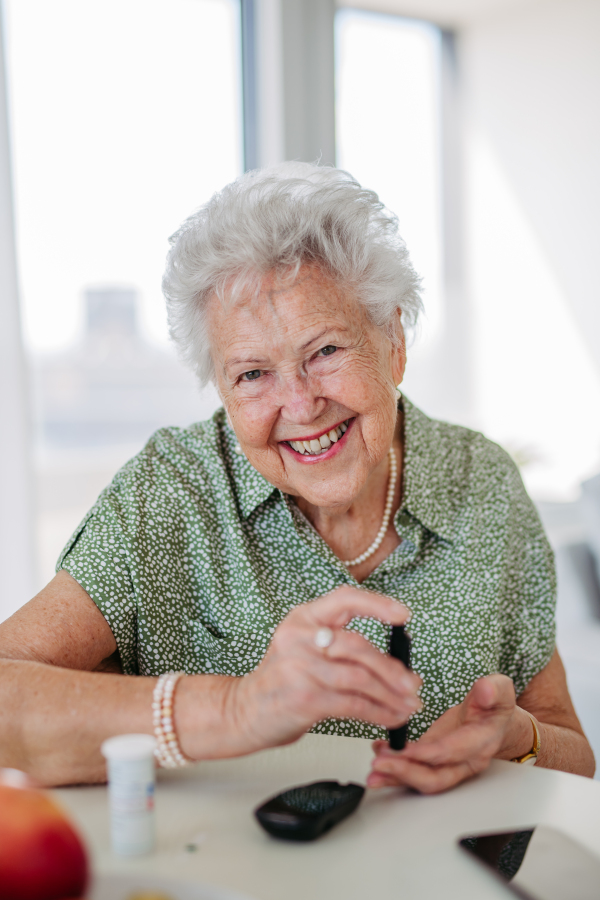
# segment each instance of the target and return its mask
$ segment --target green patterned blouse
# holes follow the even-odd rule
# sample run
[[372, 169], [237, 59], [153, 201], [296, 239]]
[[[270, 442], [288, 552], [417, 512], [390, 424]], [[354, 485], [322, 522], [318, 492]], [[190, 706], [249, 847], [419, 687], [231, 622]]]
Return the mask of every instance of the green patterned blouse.
[[[155, 433], [142, 451], [121, 469], [71, 537], [56, 566], [67, 570], [98, 605], [115, 635], [125, 674], [157, 675], [169, 670], [242, 676], [257, 667], [278, 624], [294, 606], [314, 599], [341, 585], [357, 582], [288, 497], [275, 488], [241, 455], [222, 408], [210, 420], [184, 428], [164, 428]], [[552, 552], [515, 466], [504, 451], [477, 432], [429, 419], [404, 397], [405, 426], [403, 499], [394, 523], [402, 544], [364, 581], [363, 586], [398, 599], [411, 610], [412, 664], [423, 680], [423, 710], [411, 718], [408, 735], [415, 740], [448, 708], [462, 701], [477, 678], [497, 671], [512, 677], [518, 694], [549, 661], [554, 649], [555, 578]], [[315, 725], [316, 732], [371, 738], [386, 736], [381, 728], [353, 720], [326, 720]], [[355, 619], [349, 626], [386, 651], [390, 628], [372, 619]]]

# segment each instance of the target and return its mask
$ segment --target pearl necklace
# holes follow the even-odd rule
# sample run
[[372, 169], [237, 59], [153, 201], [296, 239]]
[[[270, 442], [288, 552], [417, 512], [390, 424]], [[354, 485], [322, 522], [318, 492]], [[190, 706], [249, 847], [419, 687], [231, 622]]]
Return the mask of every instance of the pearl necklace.
[[375, 539], [368, 549], [354, 559], [342, 563], [348, 567], [353, 567], [358, 565], [370, 558], [378, 549], [383, 541], [388, 528], [393, 506], [397, 476], [397, 466], [396, 457], [392, 446], [389, 451], [390, 474], [382, 524]]

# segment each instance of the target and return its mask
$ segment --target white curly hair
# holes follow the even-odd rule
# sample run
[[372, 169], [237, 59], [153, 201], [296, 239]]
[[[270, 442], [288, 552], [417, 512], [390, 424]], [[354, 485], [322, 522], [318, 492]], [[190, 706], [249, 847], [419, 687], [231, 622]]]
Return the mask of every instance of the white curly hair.
[[215, 377], [205, 318], [208, 301], [214, 296], [234, 300], [249, 292], [256, 295], [265, 276], [274, 271], [293, 280], [302, 264], [315, 264], [336, 281], [349, 287], [367, 310], [374, 324], [384, 329], [392, 341], [400, 340], [397, 311], [401, 311], [403, 330], [413, 330], [421, 310], [420, 279], [413, 268], [404, 242], [398, 232], [398, 218], [383, 206], [375, 192], [363, 188], [349, 173], [336, 168], [298, 162], [288, 162], [244, 174], [212, 197], [206, 204], [190, 216], [172, 237], [163, 283], [171, 336], [183, 360], [194, 369], [202, 386]]

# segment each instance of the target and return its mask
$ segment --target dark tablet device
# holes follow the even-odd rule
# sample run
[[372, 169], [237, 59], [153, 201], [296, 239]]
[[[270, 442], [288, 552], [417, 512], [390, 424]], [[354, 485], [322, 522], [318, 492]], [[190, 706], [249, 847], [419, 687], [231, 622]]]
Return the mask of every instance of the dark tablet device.
[[[410, 639], [403, 626], [392, 626], [391, 632], [390, 647], [389, 651], [390, 655], [398, 659], [408, 668], [410, 668]], [[399, 728], [395, 729], [389, 731], [389, 744], [392, 749], [397, 750], [402, 750], [406, 744], [408, 728], [407, 723]]]
[[458, 841], [461, 847], [486, 867], [494, 876], [505, 884], [508, 896], [512, 895], [527, 900], [597, 900], [600, 896], [600, 857], [596, 857], [582, 845], [565, 834], [549, 826], [539, 826], [516, 831], [474, 835]]
[[359, 804], [364, 794], [365, 787], [352, 783], [343, 785], [336, 781], [323, 781], [294, 787], [270, 799], [255, 810], [255, 815], [262, 827], [270, 834], [287, 840], [306, 841], [315, 839], [353, 812]]

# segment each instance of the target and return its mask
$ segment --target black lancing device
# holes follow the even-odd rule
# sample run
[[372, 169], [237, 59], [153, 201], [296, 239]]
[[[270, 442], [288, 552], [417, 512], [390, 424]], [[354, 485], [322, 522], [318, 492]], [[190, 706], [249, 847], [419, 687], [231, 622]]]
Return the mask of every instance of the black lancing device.
[[[401, 661], [410, 670], [410, 639], [403, 625], [398, 626], [392, 626], [389, 651], [390, 655]], [[407, 738], [408, 726], [406, 724], [396, 729], [389, 730], [389, 745], [394, 750], [402, 750], [405, 746]]]

